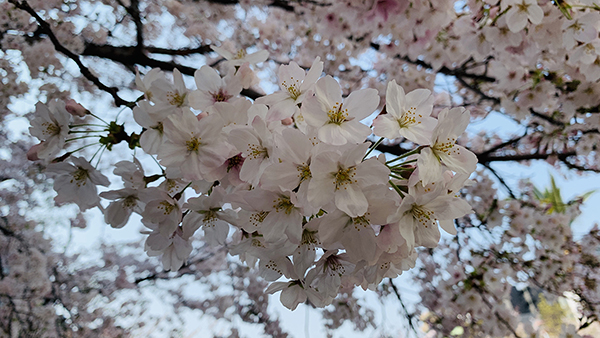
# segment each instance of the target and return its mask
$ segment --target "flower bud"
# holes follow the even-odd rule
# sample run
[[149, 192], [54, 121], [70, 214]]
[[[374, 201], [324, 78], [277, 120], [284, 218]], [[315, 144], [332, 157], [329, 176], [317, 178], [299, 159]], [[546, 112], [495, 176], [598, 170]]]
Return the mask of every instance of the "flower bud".
[[198, 121], [199, 121], [203, 118], [209, 115], [208, 114], [207, 112], [203, 112], [201, 113], [196, 116]]
[[291, 125], [293, 124], [293, 120], [292, 117], [287, 117], [289, 118], [286, 118], [282, 120], [281, 121], [282, 124], [288, 126], [286, 125]]
[[38, 152], [40, 148], [42, 145], [41, 141], [40, 143], [33, 146], [28, 150], [26, 155], [28, 160], [32, 161], [36, 161], [41, 159], [38, 156]]
[[71, 99], [66, 102], [65, 108], [71, 115], [75, 116], [84, 117], [88, 112], [88, 110], [74, 100], [72, 99]]

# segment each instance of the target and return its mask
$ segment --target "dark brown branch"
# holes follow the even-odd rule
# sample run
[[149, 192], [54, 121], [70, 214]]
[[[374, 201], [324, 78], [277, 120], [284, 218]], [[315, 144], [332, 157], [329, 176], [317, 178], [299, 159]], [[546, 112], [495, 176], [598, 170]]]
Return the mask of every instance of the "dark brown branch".
[[413, 322], [415, 315], [414, 313], [409, 313], [402, 299], [398, 289], [391, 278], [388, 279], [388, 280], [391, 287], [394, 293], [399, 301], [404, 312], [409, 322], [409, 325], [417, 337], [418, 335], [417, 330]]
[[512, 199], [517, 199], [516, 195], [514, 193], [510, 187], [504, 180], [494, 169], [489, 166], [489, 164], [483, 164], [499, 181], [507, 190]]
[[[147, 66], [153, 68], [158, 68], [167, 71], [171, 71], [176, 68], [183, 74], [193, 76], [196, 70], [195, 68], [181, 65], [174, 62], [161, 61], [153, 59], [149, 57], [139, 49], [133, 46], [122, 46], [100, 45], [89, 43], [81, 55], [98, 57], [114, 61], [128, 67], [132, 67], [136, 65]], [[263, 95], [251, 89], [243, 89], [241, 94], [250, 98], [255, 99]], [[208, 52], [211, 49], [207, 46], [205, 47], [199, 47], [198, 51]], [[152, 47], [147, 49], [148, 51], [157, 50]], [[168, 49], [161, 49], [164, 55]], [[178, 50], [172, 50], [174, 56]]]
[[532, 115], [542, 119], [554, 125], [558, 126], [565, 127], [565, 124], [562, 122], [556, 120], [551, 117], [545, 115], [537, 112], [530, 108], [529, 110]]
[[60, 52], [76, 63], [80, 71], [84, 77], [96, 85], [100, 89], [110, 94], [113, 98], [117, 106], [122, 106], [124, 105], [131, 106], [135, 103], [122, 99], [118, 94], [118, 88], [114, 87], [109, 87], [101, 82], [98, 77], [91, 73], [91, 72], [81, 61], [78, 55], [75, 54], [62, 45], [54, 34], [49, 24], [39, 16], [35, 10], [25, 1], [9, 0], [15, 7], [25, 11], [35, 18], [43, 33], [47, 35], [53, 44], [56, 50]]

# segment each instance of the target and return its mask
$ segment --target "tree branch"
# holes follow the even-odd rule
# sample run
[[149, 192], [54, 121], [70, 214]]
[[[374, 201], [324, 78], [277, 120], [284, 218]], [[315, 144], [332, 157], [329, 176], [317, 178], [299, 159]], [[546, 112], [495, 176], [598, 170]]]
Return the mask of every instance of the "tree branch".
[[53, 32], [49, 24], [39, 16], [35, 10], [25, 1], [9, 0], [14, 6], [29, 13], [37, 22], [43, 33], [47, 35], [53, 44], [56, 50], [60, 52], [76, 63], [80, 71], [84, 77], [96, 85], [100, 89], [110, 94], [113, 98], [117, 106], [131, 106], [135, 103], [122, 99], [118, 94], [118, 87], [109, 87], [101, 82], [98, 77], [91, 73], [91, 72], [81, 61], [78, 55], [75, 54], [61, 44]]

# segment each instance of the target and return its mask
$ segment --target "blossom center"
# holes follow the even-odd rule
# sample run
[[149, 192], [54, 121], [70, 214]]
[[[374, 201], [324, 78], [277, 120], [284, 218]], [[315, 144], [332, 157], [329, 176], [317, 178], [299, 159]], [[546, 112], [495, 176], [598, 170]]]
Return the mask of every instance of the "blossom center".
[[[419, 121], [417, 121], [416, 116], [417, 118], [416, 109], [418, 108], [410, 106], [412, 107], [408, 108], [405, 112], [397, 121], [401, 129], [402, 128], [407, 128], [411, 126], [412, 125], [422, 123]], [[418, 115], [418, 117], [422, 118], [422, 115]]]
[[414, 219], [426, 228], [428, 228], [431, 224], [431, 226], [435, 225], [436, 220], [435, 216], [433, 212], [418, 205], [413, 205], [411, 209], [405, 213], [411, 213]]
[[309, 165], [298, 165], [297, 167], [298, 173], [299, 171], [298, 177], [300, 178], [300, 182], [302, 182], [311, 178], [312, 176]]
[[251, 224], [257, 227], [260, 224], [258, 223], [262, 223], [269, 213], [269, 211], [259, 211], [261, 212], [254, 213], [251, 215], [249, 220]]
[[218, 89], [220, 90], [216, 93], [214, 93], [210, 92], [215, 102], [226, 102], [234, 95], [230, 95], [224, 92], [223, 89]]
[[190, 152], [196, 152], [198, 151], [201, 144], [200, 139], [202, 138], [193, 137], [188, 141], [186, 141], [187, 150]]
[[175, 206], [166, 201], [161, 201], [158, 207], [158, 208], [163, 210], [164, 215], [169, 215], [175, 208]]
[[88, 170], [81, 167], [76, 167], [78, 168], [74, 171], [72, 175], [73, 177], [70, 182], [75, 184], [79, 187], [83, 185], [86, 185], [89, 174]]
[[349, 114], [348, 113], [348, 109], [344, 109], [343, 107], [343, 103], [340, 103], [336, 102], [336, 104], [329, 110], [327, 114], [329, 119], [328, 123], [331, 124], [335, 124], [340, 125], [344, 122], [349, 121], [347, 118]]
[[45, 134], [50, 136], [57, 135], [60, 133], [61, 129], [58, 125], [51, 123], [44, 123], [43, 122], [42, 127], [46, 129], [44, 130]]
[[355, 174], [356, 175], [355, 171], [356, 167], [352, 167], [345, 169], [341, 167], [340, 166], [338, 170], [334, 175], [336, 190], [340, 189], [340, 187], [344, 187], [344, 189], [346, 189], [345, 185], [348, 184], [355, 183], [358, 181], [354, 179]]
[[449, 156], [454, 155], [459, 155], [459, 151], [458, 147], [455, 147], [455, 145], [456, 139], [452, 138], [448, 138], [445, 142], [437, 142], [432, 148], [435, 152], [442, 153], [443, 153]]
[[283, 211], [286, 215], [290, 215], [295, 208], [294, 204], [292, 203], [288, 197], [282, 196], [275, 200], [274, 203], [273, 208], [277, 211], [275, 212]]
[[183, 106], [185, 102], [186, 94], [181, 94], [177, 92], [168, 92], [167, 94], [168, 102], [172, 105], [179, 107]]
[[298, 98], [301, 94], [301, 92], [298, 87], [298, 83], [299, 81], [294, 79], [294, 77], [290, 77], [291, 81], [293, 81], [292, 84], [288, 84], [285, 80], [281, 83], [281, 85], [290, 95], [290, 96], [294, 101], [298, 99]]
[[269, 157], [267, 149], [259, 145], [253, 144], [248, 144], [248, 156], [254, 159], [261, 158], [265, 158]]

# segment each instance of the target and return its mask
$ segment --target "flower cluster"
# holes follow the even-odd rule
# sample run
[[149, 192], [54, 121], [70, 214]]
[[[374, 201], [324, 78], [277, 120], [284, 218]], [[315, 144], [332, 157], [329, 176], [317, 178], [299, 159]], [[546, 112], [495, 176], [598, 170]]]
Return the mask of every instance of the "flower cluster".
[[[186, 88], [181, 74], [175, 70], [172, 82], [158, 69], [136, 80], [145, 97], [133, 110], [134, 119], [144, 128], [138, 143], [146, 153], [155, 156], [164, 169], [161, 175], [147, 176], [138, 160], [117, 162], [114, 173], [123, 179], [124, 188], [97, 193], [96, 185], [109, 186], [108, 180], [81, 157], [71, 157], [71, 163], [52, 163], [48, 170], [54, 174], [58, 202], [75, 202], [83, 209], [99, 205], [99, 196], [112, 202], [104, 210], [106, 222], [116, 228], [124, 227], [133, 212], [140, 214], [147, 229], [146, 250], [150, 256], [161, 255], [165, 269], [178, 270], [186, 261], [192, 250], [191, 239], [200, 228], [204, 234], [204, 241], [211, 245], [226, 245], [231, 253], [251, 265], [258, 263], [261, 276], [272, 283], [266, 291], [270, 293], [281, 291], [281, 302], [290, 309], [307, 300], [318, 307], [330, 304], [341, 286], [357, 285], [374, 289], [385, 277], [395, 277], [415, 265], [417, 246], [435, 247], [440, 239], [438, 225], [451, 234], [456, 234], [452, 221], [470, 212], [472, 208], [457, 194], [475, 168], [477, 160], [474, 154], [455, 142], [469, 124], [469, 112], [462, 108], [444, 109], [437, 118], [432, 117], [433, 99], [430, 90], [420, 89], [407, 93], [393, 80], [388, 85], [384, 112], [373, 121], [373, 129], [360, 122], [376, 112], [380, 99], [375, 89], [359, 89], [344, 98], [339, 83], [331, 76], [321, 77], [323, 63], [317, 58], [307, 72], [293, 62], [279, 69], [280, 90], [253, 102], [238, 95], [253, 75], [248, 63], [232, 64], [224, 78], [213, 68], [204, 66], [195, 73], [196, 90]], [[69, 131], [67, 111], [58, 100], [49, 107], [39, 104], [31, 131], [48, 146], [39, 155], [56, 154]], [[415, 143], [416, 147], [395, 158], [370, 155], [385, 138], [392, 140], [403, 137]], [[382, 138], [377, 142], [368, 141], [372, 133]]]

